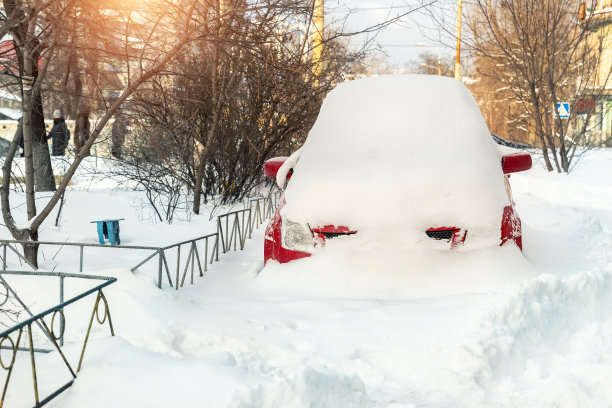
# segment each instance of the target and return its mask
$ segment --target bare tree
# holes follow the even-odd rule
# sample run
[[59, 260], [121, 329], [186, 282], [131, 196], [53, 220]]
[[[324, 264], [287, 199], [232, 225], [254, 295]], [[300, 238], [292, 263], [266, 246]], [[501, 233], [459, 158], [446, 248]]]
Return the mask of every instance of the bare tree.
[[[170, 90], [173, 96], [196, 101], [171, 114], [179, 121], [172, 122], [166, 117], [163, 122], [187, 132], [173, 134], [181, 142], [188, 140], [193, 148], [182, 155], [189, 166], [180, 180], [193, 188], [195, 213], [199, 211], [199, 202], [206, 177], [223, 177], [220, 172], [223, 167], [233, 171], [230, 166], [216, 165], [209, 159], [223, 136], [239, 134], [240, 152], [251, 145], [259, 163], [277, 146], [279, 140], [289, 140], [309, 123], [307, 118], [300, 118], [296, 110], [302, 108], [313, 112], [328, 87], [312, 88], [314, 69], [302, 69], [312, 51], [307, 45], [302, 53], [287, 52], [292, 58], [281, 63], [287, 44], [308, 44], [307, 36], [289, 41], [281, 35], [286, 27], [295, 27], [296, 34], [301, 31], [290, 16], [311, 10], [313, 5], [296, 0], [245, 0], [208, 2], [204, 0], [155, 0], [138, 3], [138, 9], [126, 8], [121, 0], [3, 0], [6, 12], [0, 21], [0, 31], [24, 33], [23, 39], [18, 39], [19, 54], [23, 56], [23, 67], [19, 76], [24, 92], [23, 134], [26, 148], [26, 192], [27, 224], [16, 224], [10, 202], [10, 173], [20, 137], [15, 137], [4, 163], [2, 186], [0, 193], [3, 220], [14, 238], [28, 242], [23, 244], [25, 256], [33, 265], [37, 266], [39, 228], [60, 200], [77, 169], [117, 110], [131, 99], [144, 101], [143, 110], [155, 110], [155, 98], [166, 97], [155, 93], [161, 89]], [[32, 121], [37, 99], [46, 84], [48, 90], [63, 90], [66, 96], [69, 91], [69, 77], [73, 78], [73, 99], [69, 103], [71, 114], [80, 111], [83, 99], [95, 110], [96, 124], [76, 154], [56, 191], [41, 211], [36, 210], [32, 150], [35, 145]], [[111, 97], [104, 89], [110, 82], [97, 67], [101, 64], [119, 65], [122, 71]], [[51, 61], [68, 61], [69, 75], [56, 66], [56, 76], [45, 77]], [[175, 66], [187, 66], [182, 82], [172, 82]], [[96, 26], [98, 30], [72, 29], [67, 18], [80, 27], [85, 20]], [[274, 85], [266, 98], [262, 98], [257, 81]], [[259, 113], [249, 117], [245, 114], [248, 103], [258, 107]], [[245, 83], [243, 72], [254, 71], [253, 82]], [[330, 85], [337, 79], [332, 76], [317, 79]], [[251, 131], [262, 138], [261, 145], [253, 143]], [[292, 95], [292, 89], [309, 89], [307, 94]], [[40, 68], [38, 55], [44, 50], [44, 55]], [[140, 95], [155, 95], [146, 102]], [[235, 97], [248, 91], [249, 98]], [[337, 62], [328, 58], [329, 67]], [[268, 75], [269, 70], [283, 75]], [[58, 78], [64, 79], [57, 88]], [[277, 130], [261, 131], [269, 127]], [[284, 15], [276, 10], [286, 10]]]
[[[595, 115], [594, 110], [578, 109], [586, 97], [597, 99], [601, 97], [610, 76], [612, 67], [608, 67], [601, 73], [602, 43], [605, 37], [600, 31], [593, 33], [590, 18], [579, 21], [575, 0], [474, 0], [468, 12], [468, 26], [471, 34], [466, 41], [476, 57], [476, 69], [479, 75], [497, 84], [503, 92], [510, 93], [517, 111], [528, 112], [523, 116], [519, 116], [517, 125], [534, 134], [542, 150], [549, 171], [568, 172], [579, 146], [586, 146], [593, 142], [586, 137]], [[569, 116], [559, 111], [563, 102], [570, 103]]]
[[308, 22], [312, 17], [312, 7], [296, 2], [294, 7], [269, 9], [264, 13], [245, 14], [221, 21], [222, 25], [213, 27], [210, 31], [222, 33], [226, 41], [212, 46], [205, 41], [197, 41], [181, 52], [174, 69], [174, 81], [161, 76], [153, 82], [150, 90], [139, 92], [130, 102], [130, 110], [136, 117], [138, 130], [131, 138], [141, 138], [137, 145], [144, 145], [147, 137], [156, 151], [154, 157], [141, 149], [125, 150], [125, 165], [141, 168], [143, 161], [169, 169], [193, 196], [193, 212], [199, 214], [201, 200], [221, 193], [223, 201], [242, 197], [260, 182], [263, 162], [272, 155], [290, 153], [303, 141], [318, 113], [322, 97], [340, 80], [343, 73], [358, 71], [363, 52], [349, 52], [338, 37], [325, 43], [322, 68], [317, 87], [313, 85], [313, 65], [309, 56], [310, 49], [309, 38], [299, 31], [300, 20]]
[[418, 59], [410, 62], [406, 64], [406, 70], [411, 73], [434, 75], [439, 75], [453, 77], [454, 75], [454, 58], [447, 55], [441, 55], [441, 53], [436, 53], [429, 51], [420, 52]]
[[[28, 223], [18, 226], [13, 217], [9, 199], [11, 166], [19, 141], [19, 134], [15, 137], [4, 162], [1, 195], [2, 213], [5, 224], [15, 239], [27, 241], [37, 241], [39, 228], [59, 201], [76, 170], [110, 119], [121, 104], [152, 77], [161, 72], [172, 58], [193, 38], [195, 30], [205, 23], [192, 20], [199, 1], [181, 2], [177, 5], [170, 1], [154, 5], [163, 7], [149, 10], [150, 24], [129, 32], [131, 13], [122, 16], [127, 32], [117, 33], [115, 40], [124, 44], [127, 51], [131, 42], [141, 41], [141, 51], [136, 60], [132, 60], [128, 52], [120, 57], [129, 68], [127, 78], [119, 95], [100, 117], [96, 126], [68, 169], [56, 192], [40, 212], [36, 210], [34, 188], [34, 167], [32, 159], [33, 134], [32, 117], [45, 78], [44, 74], [52, 57], [52, 53], [65, 36], [64, 25], [61, 16], [84, 9], [97, 11], [101, 16], [108, 10], [95, 1], [70, 1], [62, 2], [35, 0], [6, 0], [4, 4], [7, 13], [0, 27], [8, 32], [24, 33], [23, 38], [17, 39], [23, 61], [23, 69], [20, 74], [24, 94], [23, 103], [23, 129], [26, 165], [26, 202]], [[37, 267], [38, 244], [28, 242], [23, 244], [25, 257]], [[39, 69], [38, 65], [40, 44], [44, 44], [47, 56]], [[20, 32], [14, 27], [24, 27]]]
[[[26, 179], [32, 178], [31, 189], [39, 191], [55, 191], [55, 182], [52, 170], [47, 142], [42, 105], [42, 80], [44, 76], [54, 49], [53, 38], [49, 37], [42, 41], [39, 32], [45, 28], [44, 22], [52, 12], [61, 20], [62, 7], [55, 4], [45, 4], [41, 1], [30, 4], [26, 4], [16, 0], [5, 0], [3, 3], [5, 15], [0, 18], [0, 23], [5, 31], [12, 37], [14, 58], [16, 59], [16, 69], [7, 71], [8, 78], [12, 77], [13, 83], [8, 85], [21, 94], [23, 103], [22, 131], [14, 137], [23, 138], [26, 169]], [[30, 201], [29, 206], [34, 205]]]
[[[466, 85], [467, 85], [477, 102], [491, 132], [508, 140], [523, 143], [536, 145], [537, 143], [526, 124], [529, 123], [530, 113], [523, 108], [523, 104], [518, 100], [508, 85], [501, 82], [498, 77], [491, 74], [500, 70], [497, 62], [490, 59], [474, 56], [470, 65], [472, 72]], [[488, 73], [490, 75], [484, 75], [480, 72]]]

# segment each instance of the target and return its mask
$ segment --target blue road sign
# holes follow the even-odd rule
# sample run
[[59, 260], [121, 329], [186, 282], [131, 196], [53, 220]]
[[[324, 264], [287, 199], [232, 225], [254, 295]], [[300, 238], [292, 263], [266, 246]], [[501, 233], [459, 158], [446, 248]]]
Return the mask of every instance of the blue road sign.
[[557, 109], [553, 112], [554, 118], [557, 118], [557, 110], [559, 114], [558, 117], [561, 119], [568, 119], [570, 115], [570, 104], [567, 102], [560, 102], [556, 104]]

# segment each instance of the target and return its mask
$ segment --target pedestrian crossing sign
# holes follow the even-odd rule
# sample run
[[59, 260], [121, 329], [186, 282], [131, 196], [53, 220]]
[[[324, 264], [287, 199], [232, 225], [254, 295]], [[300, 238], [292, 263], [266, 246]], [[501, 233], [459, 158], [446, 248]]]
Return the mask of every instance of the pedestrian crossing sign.
[[[554, 118], [567, 119], [569, 118], [570, 114], [570, 104], [567, 102], [560, 102], [556, 104], [556, 108], [557, 108], [553, 113]], [[557, 117], [557, 113], [558, 111], [558, 115]]]

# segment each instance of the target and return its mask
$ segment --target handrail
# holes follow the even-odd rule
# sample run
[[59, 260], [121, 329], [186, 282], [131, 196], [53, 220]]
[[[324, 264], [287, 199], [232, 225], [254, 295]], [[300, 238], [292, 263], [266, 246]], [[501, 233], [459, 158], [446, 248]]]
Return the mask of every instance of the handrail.
[[[217, 232], [162, 247], [131, 245], [113, 246], [89, 243], [44, 241], [0, 240], [3, 249], [2, 256], [3, 269], [0, 273], [0, 285], [6, 287], [6, 299], [0, 305], [5, 303], [11, 294], [31, 317], [0, 333], [0, 350], [12, 350], [9, 364], [5, 364], [0, 353], [0, 367], [8, 372], [6, 378], [0, 404], [0, 408], [4, 406], [5, 399], [15, 362], [20, 352], [27, 352], [30, 356], [34, 389], [35, 406], [39, 407], [45, 405], [72, 385], [82, 365], [94, 318], [102, 325], [108, 320], [111, 336], [115, 335], [107, 300], [103, 293], [103, 289], [116, 282], [118, 278], [79, 273], [36, 271], [7, 270], [7, 249], [10, 248], [19, 258], [32, 266], [27, 260], [12, 244], [23, 244], [80, 247], [79, 272], [83, 271], [84, 247], [138, 250], [152, 250], [151, 254], [133, 268], [132, 272], [157, 256], [158, 260], [158, 287], [162, 288], [162, 275], [165, 268], [169, 284], [177, 290], [184, 284], [190, 266], [192, 285], [196, 262], [201, 277], [203, 274], [198, 243], [204, 241], [204, 272], [208, 264], [219, 260], [219, 248], [222, 247], [224, 253], [228, 252], [233, 244], [235, 251], [240, 241], [240, 250], [244, 248], [246, 237], [251, 238], [253, 229], [259, 227], [265, 218], [271, 216], [274, 203], [273, 197], [249, 200], [249, 208], [230, 212], [217, 217]], [[37, 325], [59, 354], [72, 376], [70, 380], [42, 399], [39, 395], [37, 368], [35, 362], [35, 353], [41, 352], [46, 353], [53, 351], [34, 347], [34, 338], [32, 334], [32, 325]], [[59, 277], [59, 303], [37, 314], [32, 313], [2, 275]], [[62, 350], [64, 342], [65, 320], [64, 312], [65, 308], [97, 292], [96, 298], [76, 370], [72, 368]], [[103, 280], [103, 282], [64, 301], [64, 281], [68, 278]], [[176, 274], [174, 283], [171, 278], [166, 256], [166, 252], [175, 248], [177, 252]], [[189, 250], [181, 279], [181, 249], [182, 245], [189, 245]], [[59, 324], [59, 336], [53, 328], [57, 317]], [[50, 328], [43, 318], [53, 315]], [[99, 304], [102, 303], [104, 315], [100, 318]], [[16, 341], [10, 336], [18, 332]], [[23, 336], [27, 344], [20, 346]], [[213, 238], [214, 242], [210, 248], [209, 239]], [[233, 217], [231, 231], [229, 220]], [[222, 226], [224, 218], [226, 229]]]
[[[0, 275], [0, 284], [7, 289], [5, 303], [11, 294], [19, 302], [30, 315], [29, 318], [0, 333], [0, 349], [13, 351], [8, 364], [0, 353], [0, 367], [7, 372], [0, 403], [0, 408], [4, 406], [12, 373], [18, 356], [23, 355], [18, 352], [28, 352], [30, 359], [35, 406], [39, 407], [45, 405], [72, 385], [82, 365], [94, 318], [102, 325], [108, 320], [111, 336], [115, 335], [107, 300], [103, 293], [103, 289], [117, 281], [116, 277], [111, 277], [58, 272], [2, 271]], [[42, 312], [33, 315], [14, 290], [1, 275], [50, 276], [58, 277], [60, 281], [60, 303]], [[64, 312], [65, 308], [94, 293], [98, 293], [96, 298], [87, 329], [76, 370], [73, 369], [62, 349], [66, 325]], [[39, 393], [38, 369], [35, 360], [35, 353], [48, 353], [54, 350], [58, 352], [72, 377], [68, 382], [56, 389], [47, 396], [41, 399]], [[89, 279], [102, 280], [103, 282], [74, 296], [67, 300], [63, 300], [63, 281], [67, 278]], [[33, 324], [37, 325], [53, 346], [52, 350], [33, 347], [35, 338], [32, 333]], [[50, 327], [44, 318], [52, 314]], [[100, 317], [99, 306], [102, 302], [104, 316]], [[56, 315], [59, 323], [59, 333], [55, 329]], [[21, 341], [25, 331], [25, 345], [20, 347]], [[18, 332], [16, 340], [10, 336]]]
[[[240, 249], [243, 251], [248, 232], [248, 238], [251, 238], [252, 234], [251, 213], [251, 208], [233, 211], [219, 216], [217, 218], [217, 232], [223, 253], [228, 252], [231, 248], [233, 242], [234, 250], [235, 252], [239, 240], [240, 244]], [[229, 221], [232, 216], [232, 228], [229, 227]], [[225, 228], [223, 228], [223, 218], [225, 221]], [[248, 213], [248, 218], [246, 219]]]
[[[65, 307], [91, 294], [104, 288], [117, 281], [117, 278], [113, 277], [98, 277], [98, 279], [105, 280], [107, 281], [74, 297], [55, 306], [35, 315], [24, 321], [0, 333], [0, 338], [2, 338], [21, 328], [31, 324], [47, 315]], [[77, 277], [82, 277], [74, 274], [47, 273], [43, 272], [38, 275], [52, 276]]]
[[[219, 254], [220, 250], [225, 253], [231, 250], [237, 250], [238, 246], [243, 250], [247, 238], [251, 238], [253, 230], [259, 227], [265, 219], [272, 216], [275, 202], [278, 197], [272, 194], [267, 197], [249, 199], [248, 204], [249, 208], [228, 212], [217, 217], [217, 232], [205, 235], [164, 246], [126, 245], [112, 246], [94, 243], [47, 241], [6, 240], [0, 239], [0, 246], [2, 246], [2, 270], [7, 270], [7, 248], [16, 254], [20, 259], [35, 269], [27, 260], [12, 244], [28, 244], [67, 247], [79, 247], [79, 273], [84, 271], [84, 248], [103, 248], [117, 250], [147, 250], [152, 252], [130, 270], [133, 272], [157, 256], [157, 287], [162, 288], [163, 275], [165, 271], [168, 284], [178, 290], [179, 286], [183, 286], [190, 268], [191, 283], [193, 284], [196, 264], [200, 277], [208, 270], [208, 265], [219, 260]], [[168, 262], [167, 252], [176, 248], [177, 253], [176, 258], [176, 269], [173, 281]], [[189, 249], [181, 276], [181, 250], [183, 245], [189, 245]], [[200, 248], [203, 241], [204, 248]], [[230, 217], [232, 220], [230, 229]]]
[[178, 246], [183, 245], [195, 241], [208, 238], [216, 235], [216, 233], [211, 233], [213, 234], [210, 234], [202, 236], [189, 240], [184, 241], [167, 246], [163, 247], [160, 248], [166, 250]]

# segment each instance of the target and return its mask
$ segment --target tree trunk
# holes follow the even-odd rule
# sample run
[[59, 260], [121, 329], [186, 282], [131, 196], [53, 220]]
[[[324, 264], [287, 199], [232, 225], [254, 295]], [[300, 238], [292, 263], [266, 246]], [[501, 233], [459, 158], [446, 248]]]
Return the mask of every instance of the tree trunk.
[[[74, 86], [71, 104], [71, 108], [69, 114], [72, 119], [75, 119], [77, 116], [81, 100], [83, 86], [82, 85], [81, 73], [77, 62], [77, 58], [76, 51], [73, 46], [70, 54], [69, 63], [69, 68], [72, 75], [73, 82]], [[73, 34], [76, 36], [76, 33]]]
[[[201, 198], [202, 192], [202, 185], [207, 161], [211, 146], [216, 134], [216, 129], [219, 119], [219, 111], [221, 107], [221, 102], [222, 98], [220, 94], [222, 88], [217, 82], [219, 66], [219, 50], [216, 44], [213, 44], [213, 60], [211, 61], [212, 69], [212, 75], [211, 82], [212, 88], [213, 116], [211, 125], [206, 134], [206, 141], [200, 155], [195, 177], [193, 211], [196, 215], [200, 213]], [[217, 25], [217, 34], [220, 34], [220, 27]]]
[[[22, 241], [33, 240], [38, 240], [38, 230], [31, 231], [27, 229], [19, 229], [15, 223], [10, 211], [9, 195], [10, 189], [11, 169], [13, 160], [18, 148], [19, 140], [24, 136], [23, 125], [22, 121], [20, 121], [4, 161], [2, 169], [2, 187], [0, 190], [0, 195], [2, 215], [4, 222], [14, 239]], [[21, 244], [24, 250], [24, 254], [27, 260], [36, 268], [38, 267], [37, 253], [38, 249], [38, 244]], [[35, 208], [30, 208], [29, 202], [28, 211], [28, 218], [30, 218], [33, 210], [35, 213]]]
[[[80, 109], [75, 121], [74, 134], [75, 151], [80, 155], [83, 148], [89, 139], [90, 137], [89, 106], [85, 106], [81, 111]], [[90, 149], [86, 149], [88, 150], [83, 151], [84, 156], [90, 156]]]
[[[27, 244], [22, 244], [24, 253], [24, 257], [36, 268], [38, 268], [38, 253], [39, 243], [25, 243]], [[38, 240], [38, 233], [36, 232], [30, 234], [30, 240], [37, 242]]]
[[34, 105], [31, 112], [30, 129], [30, 137], [32, 144], [32, 149], [34, 176], [35, 191], [43, 192], [56, 190], [55, 179], [52, 169], [49, 151], [41, 105], [42, 97], [38, 94], [33, 96], [34, 100]]
[[[543, 155], [548, 171], [552, 171], [553, 169], [548, 153], [548, 145], [546, 139], [544, 135], [545, 131], [541, 116], [539, 114], [539, 102], [536, 96], [535, 90], [532, 93], [532, 103], [534, 107], [533, 115], [535, 119], [536, 136], [540, 139], [541, 147]], [[532, 86], [532, 90], [536, 89]]]
[[[42, 102], [42, 91], [38, 89], [32, 92], [31, 130], [31, 137], [33, 158], [35, 191], [43, 192], [56, 190], [55, 180], [51, 164], [43, 113]], [[36, 61], [32, 61], [34, 67], [33, 71], [36, 78], [38, 75], [38, 58]], [[35, 58], [40, 54], [34, 53]]]
[[563, 172], [567, 173], [569, 172], [569, 168], [568, 153], [566, 148], [565, 143], [561, 143], [560, 147], [559, 148], [559, 154], [561, 161], [561, 167], [563, 171]]
[[56, 187], [49, 154], [49, 150], [47, 142], [40, 142], [33, 140], [32, 148], [35, 173], [35, 191], [40, 192], [56, 191]]

